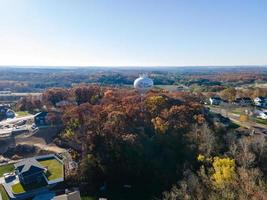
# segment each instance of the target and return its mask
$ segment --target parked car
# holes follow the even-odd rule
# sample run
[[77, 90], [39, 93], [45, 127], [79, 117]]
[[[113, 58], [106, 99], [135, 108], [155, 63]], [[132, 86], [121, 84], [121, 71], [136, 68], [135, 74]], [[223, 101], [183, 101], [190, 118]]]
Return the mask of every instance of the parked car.
[[16, 125], [19, 126], [25, 125], [27, 121], [25, 120], [21, 120], [17, 122]]
[[36, 124], [33, 123], [31, 127], [32, 129], [36, 129], [36, 127], [37, 129]]

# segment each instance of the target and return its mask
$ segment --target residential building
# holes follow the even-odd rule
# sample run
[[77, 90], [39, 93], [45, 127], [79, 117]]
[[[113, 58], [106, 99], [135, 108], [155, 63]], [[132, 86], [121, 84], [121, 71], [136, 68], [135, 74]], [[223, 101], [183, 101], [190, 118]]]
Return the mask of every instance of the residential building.
[[48, 112], [39, 112], [41, 113], [37, 113], [34, 118], [34, 123], [35, 121], [36, 126], [42, 126], [47, 125], [47, 116]]
[[209, 97], [210, 104], [213, 105], [219, 105], [222, 101], [223, 100], [219, 97], [211, 97], [210, 99]]
[[258, 113], [257, 118], [263, 119], [266, 120], [267, 118], [267, 112], [262, 111]]
[[0, 104], [0, 120], [8, 118], [14, 118], [15, 116], [15, 112], [12, 110], [11, 109], [9, 104]]
[[9, 108], [6, 112], [6, 118], [14, 118], [16, 116], [14, 111], [10, 109]]
[[15, 169], [15, 173], [18, 175], [20, 182], [26, 184], [42, 182], [40, 181], [44, 180], [44, 174], [46, 171], [46, 169], [34, 158], [28, 158], [30, 159], [25, 159], [15, 164], [14, 165]]
[[249, 106], [253, 105], [253, 102], [251, 98], [247, 97], [243, 97], [241, 98], [236, 98], [236, 101], [235, 99], [234, 104], [242, 106]]
[[260, 97], [256, 97], [254, 100], [254, 104], [257, 106], [262, 107], [267, 107], [267, 98], [266, 97], [258, 96]]

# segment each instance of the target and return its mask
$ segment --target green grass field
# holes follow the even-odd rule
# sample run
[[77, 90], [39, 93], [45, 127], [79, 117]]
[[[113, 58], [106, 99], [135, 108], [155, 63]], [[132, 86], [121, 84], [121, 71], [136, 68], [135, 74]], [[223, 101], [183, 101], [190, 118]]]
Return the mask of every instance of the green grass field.
[[2, 197], [2, 200], [10, 200], [10, 199], [5, 190], [3, 186], [1, 184], [0, 187], [0, 193]]
[[256, 123], [267, 125], [267, 120], [257, 118], [255, 119]]
[[20, 193], [24, 193], [25, 191], [29, 191], [40, 188], [45, 187], [47, 184], [45, 180], [41, 181], [43, 182], [37, 183], [33, 183], [25, 185], [20, 184], [22, 183], [17, 183], [13, 185], [12, 184], [12, 189], [13, 193], [20, 194]]
[[19, 111], [15, 113], [19, 116], [17, 117], [21, 117], [29, 115], [29, 112], [25, 111]]
[[232, 113], [240, 115], [245, 113], [244, 109], [242, 108], [236, 108], [231, 111]]
[[20, 184], [22, 183], [17, 183], [13, 185], [12, 184], [12, 189], [13, 193], [20, 194], [20, 193], [24, 193], [25, 191], [24, 187]]
[[39, 163], [44, 167], [48, 169], [47, 174], [46, 172], [46, 176], [49, 181], [64, 177], [63, 165], [59, 161], [54, 158], [49, 158], [51, 159], [38, 160]]
[[10, 164], [6, 165], [0, 166], [0, 177], [3, 176], [4, 173], [7, 173], [15, 171], [14, 170], [14, 165], [13, 164]]

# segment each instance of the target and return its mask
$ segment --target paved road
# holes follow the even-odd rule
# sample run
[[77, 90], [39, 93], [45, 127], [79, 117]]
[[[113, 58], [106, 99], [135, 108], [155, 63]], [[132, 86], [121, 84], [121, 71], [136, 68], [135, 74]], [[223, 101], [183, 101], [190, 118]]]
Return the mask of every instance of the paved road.
[[240, 115], [229, 112], [226, 109], [220, 108], [215, 107], [217, 108], [210, 107], [210, 110], [213, 112], [221, 114], [223, 116], [228, 118], [232, 121], [239, 125], [247, 128], [251, 130], [255, 130], [256, 133], [265, 134], [266, 136], [267, 132], [267, 125], [260, 124], [255, 122], [251, 121], [244, 122], [240, 121]]
[[[11, 137], [13, 135], [11, 134], [16, 134], [20, 132], [20, 133], [24, 131], [29, 131], [31, 130], [31, 126], [29, 125], [24, 125], [19, 127], [18, 126], [16, 130], [13, 125], [22, 120], [30, 121], [33, 121], [34, 117], [34, 115], [26, 115], [28, 116], [20, 117], [16, 117], [12, 119], [8, 119], [0, 122], [0, 126], [4, 126], [0, 128], [0, 138], [1, 140], [5, 140]], [[6, 128], [7, 125], [10, 128]]]
[[0, 96], [6, 97], [13, 96], [20, 96], [18, 97], [25, 96], [29, 96], [29, 95], [33, 96], [37, 96], [43, 94], [41, 93], [9, 93], [5, 94], [0, 94]]

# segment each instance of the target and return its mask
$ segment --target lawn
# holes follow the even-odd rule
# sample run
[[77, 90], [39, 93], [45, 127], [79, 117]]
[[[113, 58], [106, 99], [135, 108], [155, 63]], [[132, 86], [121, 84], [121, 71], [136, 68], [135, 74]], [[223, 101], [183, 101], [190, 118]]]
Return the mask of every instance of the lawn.
[[258, 118], [256, 118], [255, 122], [256, 120], [256, 123], [267, 125], [267, 120], [262, 119]]
[[12, 184], [12, 189], [13, 193], [19, 194], [21, 193], [25, 193], [23, 192], [28, 191], [40, 188], [45, 187], [47, 184], [45, 180], [44, 180], [39, 183], [33, 183], [26, 185], [22, 185], [20, 182], [13, 185]]
[[240, 115], [245, 113], [244, 108], [236, 108], [231, 111], [232, 113]]
[[19, 111], [15, 113], [19, 116], [17, 117], [21, 117], [29, 115], [29, 112], [25, 111]]
[[53, 158], [48, 158], [50, 159], [38, 160], [38, 161], [42, 166], [48, 169], [46, 176], [49, 181], [64, 177], [63, 165], [57, 159]]
[[13, 185], [12, 186], [12, 191], [17, 194], [22, 193], [26, 192], [25, 191], [24, 187], [20, 184], [22, 183], [17, 183]]
[[0, 166], [0, 177], [3, 176], [4, 173], [7, 173], [15, 171], [14, 170], [14, 165], [12, 164], [8, 164], [6, 165]]
[[3, 186], [1, 184], [0, 187], [0, 193], [2, 197], [2, 200], [9, 200], [10, 199], [7, 194]]

